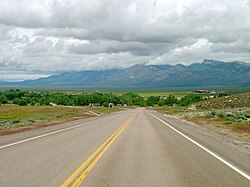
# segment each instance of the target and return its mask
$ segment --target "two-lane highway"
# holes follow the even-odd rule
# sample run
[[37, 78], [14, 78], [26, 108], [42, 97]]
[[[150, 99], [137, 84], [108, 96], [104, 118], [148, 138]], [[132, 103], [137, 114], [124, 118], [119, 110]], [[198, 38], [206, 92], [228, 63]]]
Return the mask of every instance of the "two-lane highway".
[[0, 147], [0, 186], [83, 186], [200, 186], [250, 186], [249, 174], [250, 170], [250, 154], [243, 153], [214, 140], [202, 138], [194, 132], [190, 132], [177, 124], [169, 124], [163, 115], [154, 113], [141, 109], [137, 109], [102, 117], [95, 121], [62, 131], [26, 141], [8, 147], [4, 146]]

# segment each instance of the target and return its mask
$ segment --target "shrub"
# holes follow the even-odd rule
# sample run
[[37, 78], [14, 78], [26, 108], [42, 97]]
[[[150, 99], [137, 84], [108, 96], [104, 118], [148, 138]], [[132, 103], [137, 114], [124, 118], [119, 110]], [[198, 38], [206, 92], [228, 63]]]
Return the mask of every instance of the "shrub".
[[227, 120], [223, 122], [225, 123], [223, 124], [232, 124], [235, 123], [229, 120]]
[[243, 114], [245, 113], [238, 113], [237, 116], [238, 119], [247, 120], [247, 117]]
[[18, 119], [14, 119], [16, 120], [13, 120], [13, 124], [16, 124], [21, 122], [22, 121]]
[[224, 119], [226, 116], [227, 115], [223, 113], [219, 113], [218, 116], [219, 118]]
[[226, 113], [226, 117], [228, 117], [237, 118], [236, 114], [232, 113], [228, 113], [227, 115]]
[[212, 111], [207, 113], [206, 113], [205, 117], [208, 118], [214, 118], [216, 116], [216, 112]]
[[237, 121], [235, 118], [231, 117], [227, 117], [226, 116], [225, 121], [232, 123], [236, 123]]
[[246, 118], [250, 118], [250, 111], [246, 111], [245, 113], [244, 111], [244, 114]]

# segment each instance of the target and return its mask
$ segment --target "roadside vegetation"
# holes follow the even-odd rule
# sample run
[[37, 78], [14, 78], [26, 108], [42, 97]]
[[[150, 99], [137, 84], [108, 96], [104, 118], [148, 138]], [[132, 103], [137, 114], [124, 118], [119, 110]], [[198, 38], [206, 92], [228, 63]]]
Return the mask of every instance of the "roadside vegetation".
[[[31, 126], [32, 125], [33, 126], [28, 128], [38, 128], [36, 127], [51, 125], [56, 124], [59, 122], [66, 121], [73, 118], [75, 119], [84, 117], [88, 117], [93, 115], [83, 108], [68, 108], [62, 107], [40, 106], [27, 106], [7, 105], [4, 105], [0, 106], [0, 135], [9, 134], [17, 131], [15, 131], [10, 130], [14, 127], [16, 127], [21, 131], [25, 129], [21, 127], [27, 126]], [[49, 122], [51, 123], [46, 123]]]
[[225, 96], [214, 100], [210, 100], [203, 102], [198, 103], [196, 106], [201, 109], [214, 109], [229, 108], [246, 107], [250, 107], [250, 92], [246, 92], [248, 93], [235, 94], [230, 96], [226, 94], [227, 95], [222, 95]]
[[[177, 105], [186, 105], [192, 102], [203, 100], [202, 97], [195, 95], [187, 95], [180, 99], [176, 98], [174, 95], [162, 96], [149, 96], [148, 98], [140, 96], [139, 94], [130, 92], [121, 94], [105, 93], [98, 92], [90, 93], [81, 92], [79, 93], [60, 92], [30, 91], [23, 91], [19, 89], [13, 89], [0, 92], [0, 134], [7, 134], [26, 129], [30, 129], [50, 125], [57, 124], [65, 121], [94, 116], [103, 113], [107, 113], [122, 110], [129, 107], [129, 108], [151, 106], [161, 106], [166, 105], [170, 106]], [[112, 107], [109, 107], [111, 103]]]
[[182, 106], [186, 106], [194, 102], [198, 102], [206, 99], [202, 96], [194, 94], [182, 95], [182, 97], [176, 97], [175, 95], [157, 96], [151, 95], [153, 96], [143, 97], [136, 93], [130, 92], [119, 95], [111, 93], [104, 93], [100, 92], [88, 93], [83, 92], [72, 94], [60, 92], [44, 92], [24, 91], [17, 89], [12, 89], [6, 91], [0, 92], [0, 104], [13, 104], [21, 106], [31, 105], [32, 106], [45, 106], [52, 105], [75, 106], [87, 106], [91, 105], [108, 107], [110, 102], [111, 103], [116, 106], [142, 106], [140, 107], [149, 106], [163, 106], [165, 105], [170, 106], [177, 105]]
[[[114, 112], [124, 110], [121, 106], [127, 106], [140, 105], [140, 102], [144, 102], [143, 98], [136, 94], [132, 93], [127, 93], [120, 96], [117, 96], [111, 93], [101, 93], [97, 92], [93, 93], [84, 93], [75, 94], [51, 92], [41, 92], [23, 91], [19, 89], [12, 89], [10, 90], [0, 92], [0, 135], [9, 134], [25, 130], [47, 126], [56, 124], [71, 120], [95, 116], [99, 114]], [[112, 103], [112, 107], [108, 107], [110, 103]]]
[[216, 127], [220, 129], [237, 133], [239, 135], [250, 139], [250, 92], [247, 93], [237, 94], [229, 96], [227, 95], [219, 98], [206, 100], [188, 105], [189, 106], [161, 107], [157, 107], [156, 110], [170, 115], [174, 115], [196, 123], [197, 124], [213, 127]]
[[144, 98], [135, 93], [125, 93], [119, 96], [111, 93], [103, 93], [99, 92], [91, 93], [87, 93], [83, 92], [75, 94], [71, 94], [60, 92], [41, 92], [27, 91], [23, 91], [19, 89], [12, 89], [6, 91], [0, 92], [0, 104], [13, 104], [21, 106], [31, 105], [32, 106], [60, 105], [67, 106], [87, 106], [91, 105], [108, 107], [110, 103], [117, 105], [126, 105], [130, 106], [135, 105], [139, 106], [140, 105], [144, 105]]
[[3, 134], [13, 127], [36, 126], [42, 126], [48, 124], [54, 124], [69, 120], [93, 116], [103, 113], [107, 113], [122, 110], [126, 108], [143, 107], [153, 107], [157, 110], [167, 114], [176, 115], [197, 123], [200, 124], [214, 124], [246, 133], [250, 133], [249, 114], [250, 116], [250, 93], [239, 94], [230, 96], [226, 93], [219, 94], [216, 99], [204, 95], [194, 94], [179, 94], [158, 95], [154, 94], [141, 96], [140, 94], [131, 92], [127, 93], [119, 94], [97, 92], [91, 93], [80, 92], [69, 93], [67, 92], [23, 91], [19, 89], [12, 89], [0, 92], [0, 134]]
[[98, 114], [114, 112], [122, 110], [122, 108], [118, 107], [109, 108], [101, 107], [76, 107], [54, 106], [28, 106], [6, 105], [0, 105], [0, 135], [9, 134], [26, 130], [31, 129], [47, 126], [53, 125], [67, 121], [69, 121], [88, 117], [92, 117], [98, 115]]

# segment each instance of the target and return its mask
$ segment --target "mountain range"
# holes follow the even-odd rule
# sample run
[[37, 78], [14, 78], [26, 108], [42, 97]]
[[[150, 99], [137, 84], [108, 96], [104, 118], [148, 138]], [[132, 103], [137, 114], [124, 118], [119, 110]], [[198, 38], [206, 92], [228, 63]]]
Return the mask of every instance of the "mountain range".
[[186, 66], [179, 64], [173, 66], [171, 65], [152, 65], [138, 64], [125, 69], [97, 70], [73, 72], [68, 72], [34, 80], [28, 80], [20, 82], [10, 83], [0, 83], [0, 85], [8, 85], [34, 87], [50, 87], [57, 86], [64, 87], [71, 86], [90, 88], [117, 88], [115, 87], [124, 88], [160, 88], [183, 87], [215, 87], [219, 86], [228, 87], [250, 87], [250, 64], [236, 61], [232, 62], [225, 62], [214, 60], [209, 60], [205, 59], [202, 63], [197, 63]]

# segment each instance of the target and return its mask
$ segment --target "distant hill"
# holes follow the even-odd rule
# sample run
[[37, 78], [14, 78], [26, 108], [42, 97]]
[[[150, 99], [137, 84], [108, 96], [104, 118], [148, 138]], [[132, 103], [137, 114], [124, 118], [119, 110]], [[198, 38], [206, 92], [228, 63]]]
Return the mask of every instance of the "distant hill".
[[225, 63], [225, 62], [213, 60], [205, 60], [201, 63], [197, 63], [186, 66], [179, 64], [174, 66], [168, 65], [152, 65], [138, 64], [126, 69], [117, 69], [97, 71], [91, 71], [69, 72], [57, 75], [53, 75], [49, 77], [15, 83], [2, 83], [0, 85], [31, 86], [42, 87], [51, 86], [70, 86], [98, 88], [113, 88], [117, 87], [122, 88], [140, 88], [155, 87], [159, 88], [178, 87], [200, 87], [198, 86], [207, 87], [219, 86], [228, 87], [250, 87], [250, 65], [246, 63], [234, 61]]

